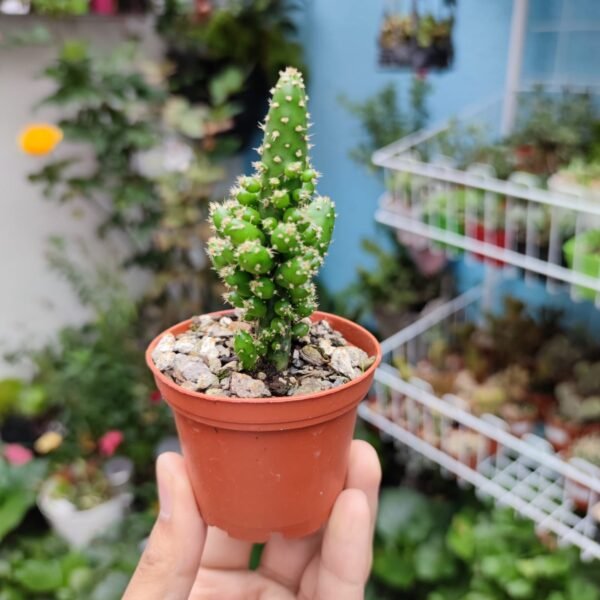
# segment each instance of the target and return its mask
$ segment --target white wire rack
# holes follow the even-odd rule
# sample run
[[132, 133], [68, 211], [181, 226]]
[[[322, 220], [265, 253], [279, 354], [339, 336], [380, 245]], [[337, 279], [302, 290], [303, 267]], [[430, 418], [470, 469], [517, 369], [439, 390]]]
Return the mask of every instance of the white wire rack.
[[577, 459], [565, 460], [555, 453], [547, 441], [533, 434], [527, 434], [520, 439], [508, 433], [506, 423], [492, 415], [475, 416], [462, 408], [465, 402], [453, 395], [437, 397], [428, 383], [415, 377], [406, 382], [393, 365], [399, 358], [413, 365], [426, 356], [431, 341], [450, 331], [455, 323], [474, 318], [479, 312], [480, 289], [473, 289], [444, 305], [383, 342], [384, 359], [375, 376], [375, 383], [371, 397], [359, 407], [359, 414], [363, 419], [456, 476], [460, 480], [472, 484], [484, 495], [494, 498], [498, 504], [509, 506], [536, 522], [540, 532], [554, 532], [560, 544], [578, 545], [585, 559], [600, 558], [600, 545], [596, 540], [596, 525], [590, 513], [591, 509], [600, 499], [600, 479], [595, 467]]
[[463, 142], [470, 139], [479, 146], [492, 146], [500, 139], [498, 130], [502, 111], [502, 99], [495, 99], [438, 128], [416, 133], [378, 151], [373, 156], [373, 162], [385, 169], [388, 192], [381, 198], [375, 219], [402, 232], [402, 240], [410, 244], [416, 235], [427, 241], [432, 249], [454, 255], [459, 251], [464, 251], [489, 265], [500, 267], [514, 274], [520, 269], [543, 276], [552, 291], [565, 284], [571, 286], [572, 297], [592, 299], [600, 306], [600, 260], [590, 256], [586, 241], [596, 230], [600, 238], [600, 197], [568, 183], [561, 177], [551, 178], [545, 190], [538, 177], [522, 172], [513, 173], [508, 180], [497, 179], [492, 165], [477, 163], [459, 167], [470, 150]]

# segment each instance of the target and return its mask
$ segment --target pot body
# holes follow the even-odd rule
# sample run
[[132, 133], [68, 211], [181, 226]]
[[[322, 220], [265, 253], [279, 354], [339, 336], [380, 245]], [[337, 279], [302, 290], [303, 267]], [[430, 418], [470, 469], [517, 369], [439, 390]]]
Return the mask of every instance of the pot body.
[[[152, 362], [151, 353], [162, 334], [151, 343], [147, 352], [147, 360], [162, 395], [173, 410], [184, 457], [199, 508], [205, 521], [226, 531], [234, 538], [258, 542], [265, 541], [273, 533], [280, 533], [287, 537], [301, 537], [317, 531], [328, 518], [334, 502], [343, 488], [358, 404], [366, 395], [381, 357], [379, 346], [374, 337], [361, 327], [345, 319], [324, 313], [314, 313], [312, 320], [325, 319], [351, 343], [377, 359], [363, 375], [340, 387], [308, 395], [249, 399], [216, 397], [185, 390], [158, 371]], [[186, 321], [168, 329], [173, 335], [186, 331], [190, 322]]]

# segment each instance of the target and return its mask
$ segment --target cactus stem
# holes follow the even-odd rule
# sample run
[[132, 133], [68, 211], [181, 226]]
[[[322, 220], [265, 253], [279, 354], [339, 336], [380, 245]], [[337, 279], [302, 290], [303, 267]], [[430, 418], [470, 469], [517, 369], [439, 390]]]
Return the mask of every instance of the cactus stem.
[[269, 113], [260, 127], [264, 132], [264, 140], [257, 150], [262, 159], [254, 164], [255, 176], [239, 178], [231, 189], [230, 200], [209, 209], [215, 235], [209, 243], [207, 250], [215, 269], [229, 290], [225, 298], [236, 307], [242, 309], [243, 318], [254, 323], [256, 333], [236, 336], [235, 350], [245, 370], [255, 369], [261, 360], [267, 361], [276, 369], [286, 368], [290, 359], [292, 339], [305, 335], [308, 322], [303, 320], [313, 310], [316, 303], [314, 286], [309, 280], [318, 271], [331, 239], [334, 222], [333, 205], [330, 200], [314, 194], [317, 174], [312, 167], [308, 155], [309, 141], [305, 91], [301, 74], [291, 67], [281, 73], [279, 81], [272, 91]]

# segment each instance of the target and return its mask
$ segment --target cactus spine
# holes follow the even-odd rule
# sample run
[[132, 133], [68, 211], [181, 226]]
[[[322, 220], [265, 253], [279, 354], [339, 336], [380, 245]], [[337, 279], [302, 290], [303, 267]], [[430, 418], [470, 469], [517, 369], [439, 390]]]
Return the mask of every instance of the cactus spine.
[[262, 160], [256, 163], [254, 176], [239, 178], [226, 201], [211, 207], [211, 222], [215, 235], [208, 242], [208, 252], [214, 266], [227, 289], [226, 300], [235, 307], [241, 309], [244, 320], [254, 324], [254, 335], [244, 331], [237, 334], [233, 347], [245, 370], [255, 370], [261, 362], [270, 364], [279, 372], [289, 365], [293, 337], [304, 337], [310, 328], [306, 319], [316, 309], [316, 294], [312, 279], [320, 267], [331, 240], [335, 218], [334, 206], [331, 200], [315, 193], [317, 174], [311, 166], [309, 156], [307, 98], [301, 73], [292, 68], [286, 68], [272, 92], [270, 107], [262, 127], [264, 134], [263, 142], [258, 151]]

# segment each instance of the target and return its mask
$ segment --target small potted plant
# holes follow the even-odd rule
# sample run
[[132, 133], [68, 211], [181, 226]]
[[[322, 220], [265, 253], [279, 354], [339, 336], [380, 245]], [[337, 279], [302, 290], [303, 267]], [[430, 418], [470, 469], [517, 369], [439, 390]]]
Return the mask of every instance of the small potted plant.
[[105, 532], [107, 528], [121, 521], [132, 500], [132, 494], [114, 490], [102, 469], [94, 462], [80, 459], [59, 469], [44, 482], [38, 496], [38, 506], [56, 533], [74, 547], [84, 547], [95, 537]]
[[337, 316], [316, 312], [315, 288], [311, 280], [322, 263], [332, 237], [335, 215], [331, 199], [314, 194], [317, 176], [309, 161], [307, 98], [301, 73], [292, 67], [283, 71], [274, 89], [264, 127], [264, 137], [254, 176], [240, 178], [227, 201], [212, 207], [210, 220], [215, 234], [208, 244], [209, 257], [228, 290], [226, 298], [236, 309], [197, 317], [176, 325], [159, 335], [149, 346], [145, 357], [163, 397], [173, 410], [182, 449], [196, 498], [204, 519], [239, 539], [264, 542], [274, 531], [289, 537], [301, 537], [321, 528], [343, 486], [358, 403], [365, 397], [380, 359], [380, 349], [374, 337], [358, 325]]

